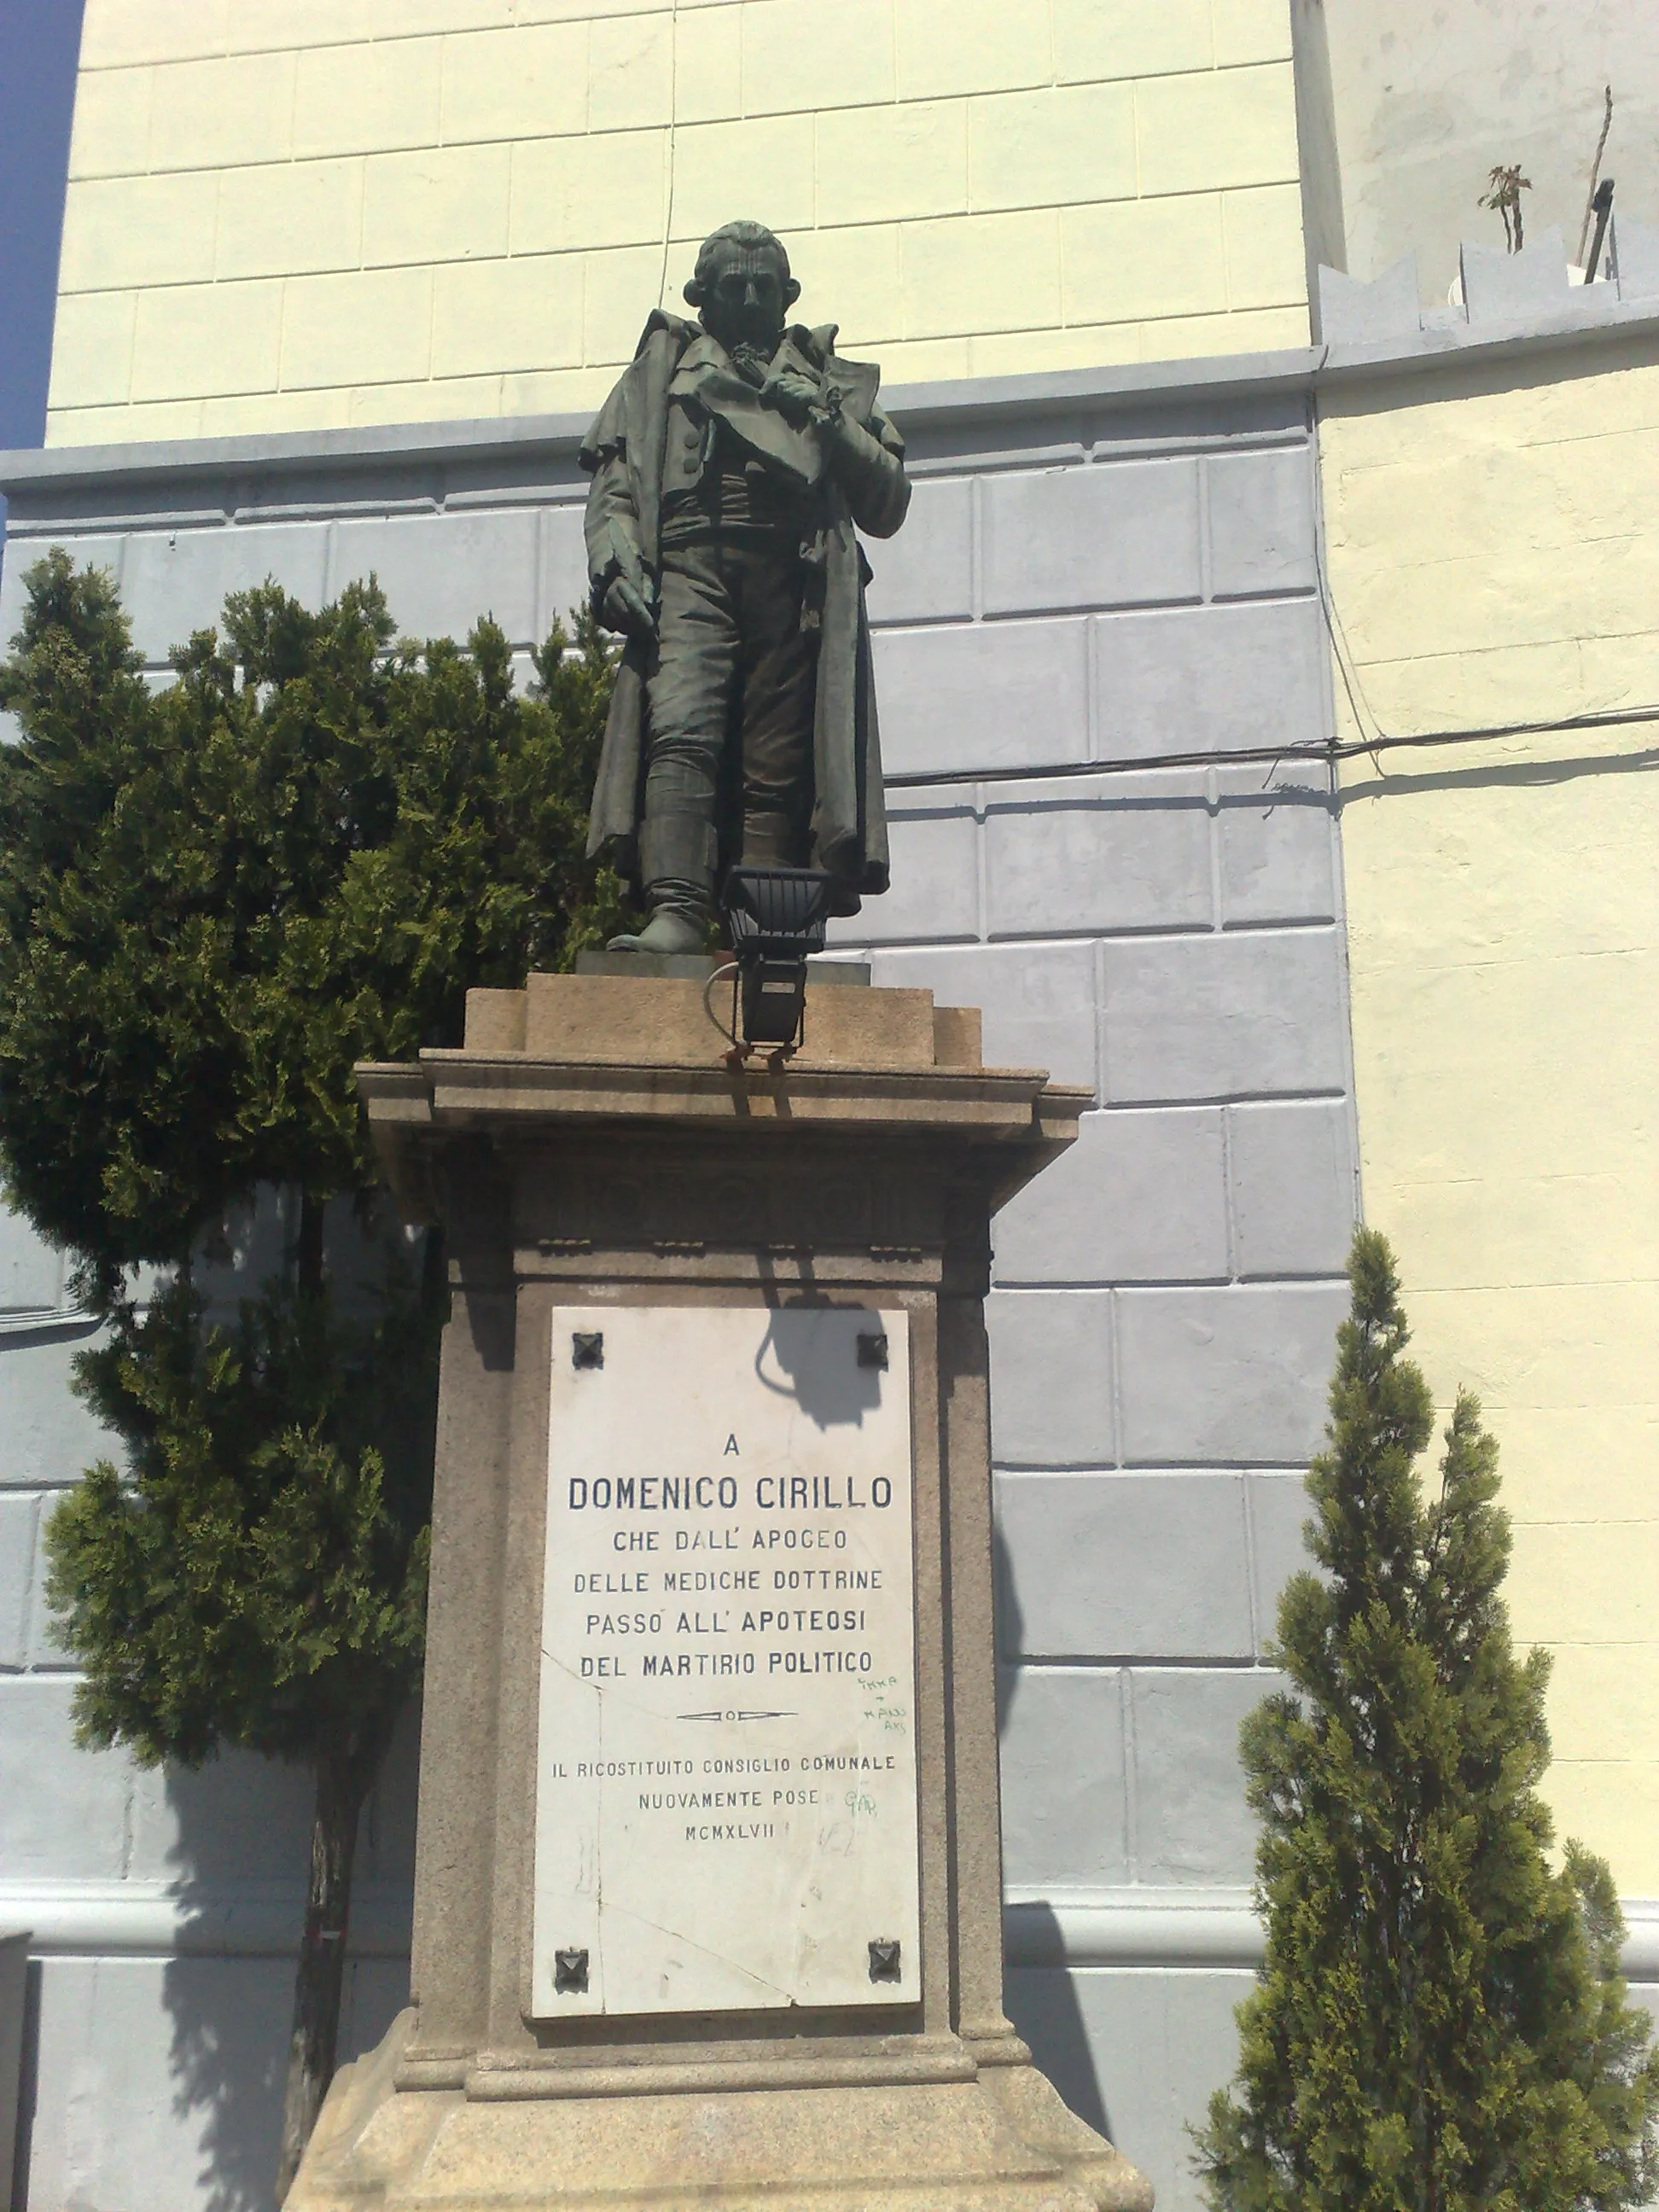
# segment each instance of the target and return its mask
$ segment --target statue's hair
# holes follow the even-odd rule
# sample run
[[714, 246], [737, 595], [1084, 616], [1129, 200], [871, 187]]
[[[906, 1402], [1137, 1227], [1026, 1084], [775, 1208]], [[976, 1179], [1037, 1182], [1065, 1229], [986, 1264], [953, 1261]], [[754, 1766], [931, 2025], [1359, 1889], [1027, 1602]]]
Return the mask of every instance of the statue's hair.
[[684, 297], [693, 306], [701, 306], [726, 247], [734, 246], [751, 253], [768, 248], [775, 255], [781, 266], [786, 306], [799, 296], [799, 288], [792, 278], [788, 254], [781, 240], [767, 226], [752, 220], [740, 219], [721, 225], [705, 240], [700, 248], [693, 275], [684, 288]]

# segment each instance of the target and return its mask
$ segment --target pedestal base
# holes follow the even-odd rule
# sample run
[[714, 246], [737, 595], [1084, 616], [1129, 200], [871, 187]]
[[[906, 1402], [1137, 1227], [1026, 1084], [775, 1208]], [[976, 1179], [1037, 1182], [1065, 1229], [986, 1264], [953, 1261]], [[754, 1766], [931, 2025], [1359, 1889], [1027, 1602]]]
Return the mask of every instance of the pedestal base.
[[578, 2208], [635, 2206], [660, 2212], [1152, 2212], [1152, 2187], [1106, 2142], [1071, 2113], [1030, 2060], [975, 2069], [963, 2050], [960, 2080], [851, 2084], [833, 2078], [784, 2087], [618, 2094], [493, 2095], [454, 2089], [398, 2089], [396, 2076], [416, 2016], [402, 2014], [377, 2050], [337, 2075], [283, 2212], [578, 2212]]
[[[411, 1218], [445, 1222], [453, 1292], [440, 1398], [411, 1982], [419, 2000], [375, 2053], [339, 2075], [287, 2204], [296, 2212], [1151, 2212], [1149, 2185], [1063, 2105], [1004, 2018], [987, 1339], [990, 1215], [1073, 1139], [1088, 1094], [981, 1063], [976, 1010], [935, 1006], [927, 990], [808, 987], [803, 1050], [778, 1066], [734, 1062], [695, 978], [634, 973], [532, 977], [525, 991], [470, 994], [465, 1046], [360, 1075], [388, 1179]], [[596, 1776], [563, 1709], [602, 1678], [622, 1721]], [[647, 1680], [704, 1679], [674, 1723], [790, 1733], [671, 1741]], [[629, 1823], [696, 1804], [738, 1814], [669, 1838]], [[641, 1804], [555, 1793], [583, 1779], [648, 1780]], [[772, 1807], [797, 1806], [823, 1868], [792, 1857]], [[756, 1710], [704, 1711], [726, 1674], [756, 1677]], [[766, 1921], [774, 1953], [732, 1933], [732, 1900]], [[609, 1388], [658, 1395], [669, 1413], [640, 1423]], [[559, 1608], [615, 1589], [643, 1615]], [[852, 1821], [881, 1822], [879, 1879]], [[684, 1870], [665, 1904], [642, 1869]], [[855, 1517], [896, 1508], [891, 1540]], [[710, 1595], [752, 1590], [754, 1620]], [[539, 1895], [566, 1913], [537, 1931]], [[809, 1698], [817, 1677], [856, 1696]]]

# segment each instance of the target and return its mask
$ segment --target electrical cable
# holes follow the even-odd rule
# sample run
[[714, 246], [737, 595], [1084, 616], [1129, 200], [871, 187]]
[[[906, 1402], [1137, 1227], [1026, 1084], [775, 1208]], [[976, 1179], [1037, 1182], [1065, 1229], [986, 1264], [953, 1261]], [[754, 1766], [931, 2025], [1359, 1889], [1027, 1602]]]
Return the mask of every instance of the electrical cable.
[[679, 0], [671, 0], [670, 20], [671, 52], [671, 105], [667, 145], [667, 176], [661, 261], [659, 284], [659, 307], [664, 307], [672, 235], [677, 173], [678, 77], [678, 20]]
[[[1563, 718], [1415, 733], [1383, 733], [1357, 740], [1176, 752], [1111, 760], [988, 769], [902, 772], [884, 776], [884, 788], [894, 790], [934, 788], [977, 783], [1054, 781], [1186, 768], [1218, 768], [1251, 763], [1316, 763], [1323, 765], [1409, 747], [1438, 747], [1515, 738], [1570, 733], [1631, 724], [1659, 722], [1659, 703], [1629, 708], [1605, 710]], [[1639, 750], [1627, 757], [1639, 760], [1648, 757]]]
[[[1160, 769], [1307, 762], [1333, 766], [1351, 758], [1412, 747], [1437, 747], [1524, 737], [1562, 734], [1659, 720], [1659, 703], [1587, 712], [1567, 717], [1413, 733], [1387, 731], [1370, 702], [1330, 586], [1322, 524], [1316, 532], [1316, 591], [1328, 642], [1359, 738], [1351, 742], [1336, 738], [1310, 744], [1178, 752], [1103, 761], [972, 770], [902, 772], [884, 776], [884, 788], [897, 790], [958, 787], [964, 784], [1066, 780], [1089, 776], [1141, 773]], [[1638, 751], [1627, 757], [1639, 761], [1647, 756]]]
[[715, 968], [706, 979], [702, 989], [702, 1003], [704, 1011], [711, 1023], [731, 1047], [737, 1048], [739, 1043], [736, 1030], [735, 1009], [733, 1020], [730, 1027], [721, 1023], [714, 1014], [710, 1001], [713, 988], [725, 976], [737, 977], [739, 971], [738, 963], [735, 961], [724, 963]]
[[1327, 563], [1326, 534], [1322, 514], [1317, 520], [1315, 533], [1315, 562], [1317, 597], [1334, 660], [1336, 664], [1356, 728], [1364, 735], [1368, 717], [1374, 734], [1379, 739], [1387, 734], [1370, 702], [1332, 591]]

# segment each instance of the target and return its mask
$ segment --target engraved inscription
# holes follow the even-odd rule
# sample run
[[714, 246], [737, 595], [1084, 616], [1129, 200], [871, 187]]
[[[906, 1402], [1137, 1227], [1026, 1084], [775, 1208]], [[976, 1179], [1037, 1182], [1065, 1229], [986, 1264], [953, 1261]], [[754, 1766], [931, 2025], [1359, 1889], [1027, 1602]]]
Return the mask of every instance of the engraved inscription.
[[[551, 1386], [538, 1779], [532, 2009], [537, 2017], [918, 2002], [920, 1960], [908, 1316], [902, 1310], [830, 1305], [778, 1310], [684, 1305], [556, 1309]], [[603, 1367], [572, 1364], [572, 1340], [603, 1332]], [[582, 1977], [559, 1965], [581, 1954]]]

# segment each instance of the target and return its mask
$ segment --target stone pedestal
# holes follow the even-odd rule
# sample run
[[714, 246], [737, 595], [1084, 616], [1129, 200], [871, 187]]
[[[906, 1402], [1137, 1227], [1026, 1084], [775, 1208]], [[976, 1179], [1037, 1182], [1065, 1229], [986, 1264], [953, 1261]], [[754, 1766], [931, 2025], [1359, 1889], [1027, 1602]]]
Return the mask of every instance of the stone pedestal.
[[[463, 1048], [371, 1068], [361, 1081], [381, 1155], [406, 1212], [445, 1224], [454, 1302], [443, 1352], [410, 2000], [379, 2051], [340, 2071], [288, 2203], [289, 2212], [551, 2212], [554, 2207], [916, 2209], [916, 2212], [1086, 2212], [1151, 2207], [1146, 2180], [1061, 2104], [1003, 2012], [987, 1356], [988, 1221], [997, 1207], [1073, 1139], [1087, 1094], [981, 1063], [976, 1011], [934, 1007], [928, 992], [809, 987], [804, 1048], [782, 1070], [733, 1069], [692, 977], [532, 976], [526, 992], [472, 994]], [[919, 1818], [890, 1848], [911, 1853], [911, 1935], [886, 1984], [872, 1942], [868, 2001], [822, 2002], [788, 1986], [700, 2012], [606, 2008], [586, 1948], [548, 1958], [544, 1609], [551, 1478], [563, 1484], [559, 1404], [581, 1382], [581, 1331], [619, 1307], [741, 1309], [765, 1329], [768, 1314], [883, 1316], [902, 1333], [904, 1356], [881, 1378], [908, 1398], [915, 1674], [898, 1699]], [[779, 1714], [682, 1713], [752, 1729], [754, 1744], [778, 1744]], [[898, 1926], [845, 1930], [861, 1960], [868, 1937]]]

